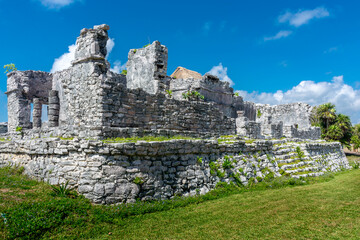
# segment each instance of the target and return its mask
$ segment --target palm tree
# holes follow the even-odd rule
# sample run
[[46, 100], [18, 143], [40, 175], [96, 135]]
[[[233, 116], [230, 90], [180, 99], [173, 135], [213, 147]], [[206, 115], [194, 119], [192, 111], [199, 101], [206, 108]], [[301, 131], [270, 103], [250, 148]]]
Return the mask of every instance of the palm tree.
[[336, 112], [335, 105], [330, 103], [326, 103], [321, 105], [316, 108], [318, 118], [319, 118], [321, 124], [325, 131], [325, 133], [327, 132], [330, 125], [330, 124], [334, 122], [336, 118]]

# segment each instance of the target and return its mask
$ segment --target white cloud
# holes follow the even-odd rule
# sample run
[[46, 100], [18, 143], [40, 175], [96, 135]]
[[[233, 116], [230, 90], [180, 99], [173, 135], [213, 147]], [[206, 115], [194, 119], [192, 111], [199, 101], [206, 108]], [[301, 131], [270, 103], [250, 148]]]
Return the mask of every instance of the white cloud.
[[73, 61], [75, 57], [75, 52], [76, 46], [75, 44], [68, 46], [69, 51], [58, 58], [55, 59], [51, 70], [50, 71], [51, 73], [69, 68], [71, 66], [71, 62]]
[[112, 72], [120, 74], [122, 71], [123, 70], [127, 69], [126, 68], [126, 63], [122, 64], [121, 65], [121, 61], [118, 60], [114, 62], [114, 64], [113, 68], [110, 69]]
[[113, 47], [114, 49], [115, 43], [114, 38], [109, 38], [107, 42], [106, 48], [107, 50], [107, 52], [106, 59], [112, 51]]
[[323, 7], [318, 7], [312, 10], [300, 10], [296, 13], [292, 13], [288, 11], [284, 14], [278, 17], [278, 21], [281, 23], [287, 23], [292, 26], [299, 27], [303, 25], [308, 23], [311, 20], [317, 18], [322, 18], [327, 17], [330, 15], [327, 9]]
[[212, 68], [208, 73], [212, 74], [213, 75], [218, 76], [221, 81], [229, 82], [230, 86], [232, 87], [234, 84], [234, 82], [228, 77], [227, 72], [227, 67], [223, 67], [222, 63], [218, 63], [220, 64], [217, 66], [212, 67]]
[[[51, 73], [69, 68], [71, 66], [71, 62], [75, 59], [75, 54], [76, 46], [75, 44], [68, 46], [69, 51], [58, 58], [55, 59], [51, 70], [50, 71]], [[110, 39], [110, 37], [107, 42], [106, 49], [107, 47], [107, 54], [106, 58], [108, 57], [115, 45], [114, 39]]]
[[66, 6], [71, 4], [75, 2], [75, 0], [40, 0], [41, 4], [51, 9], [59, 9]]
[[279, 39], [287, 37], [292, 34], [292, 31], [288, 31], [282, 30], [283, 31], [279, 31], [276, 35], [269, 37], [264, 37], [264, 41], [276, 40]]
[[329, 102], [335, 104], [337, 111], [350, 116], [353, 123], [360, 123], [360, 91], [344, 83], [343, 76], [336, 76], [329, 82], [325, 82], [303, 81], [289, 90], [284, 92], [279, 90], [274, 93], [261, 93], [255, 92], [249, 93], [245, 91], [236, 91], [247, 101], [252, 101], [258, 103], [269, 104], [273, 105], [297, 102], [303, 102], [314, 106]]

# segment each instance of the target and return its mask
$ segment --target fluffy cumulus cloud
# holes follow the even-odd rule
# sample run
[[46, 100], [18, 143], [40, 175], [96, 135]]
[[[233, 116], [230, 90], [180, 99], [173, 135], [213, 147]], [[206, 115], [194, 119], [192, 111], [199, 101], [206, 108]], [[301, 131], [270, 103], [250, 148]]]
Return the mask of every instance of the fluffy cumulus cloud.
[[55, 59], [51, 70], [50, 72], [52, 73], [54, 72], [63, 70], [68, 68], [71, 66], [71, 62], [73, 61], [75, 57], [75, 52], [76, 46], [75, 44], [68, 46], [68, 51], [58, 58]]
[[228, 77], [227, 72], [227, 67], [223, 67], [222, 63], [218, 63], [220, 64], [217, 66], [212, 67], [212, 68], [208, 73], [212, 74], [213, 75], [218, 76], [221, 81], [229, 82], [230, 86], [233, 86], [234, 84], [234, 82]]
[[51, 9], [59, 9], [66, 6], [71, 4], [75, 2], [77, 0], [40, 0], [41, 4]]
[[292, 31], [288, 31], [282, 30], [283, 31], [279, 31], [276, 35], [268, 37], [264, 37], [264, 41], [276, 40], [278, 39], [285, 38], [292, 34]]
[[309, 23], [310, 20], [314, 19], [318, 19], [322, 18], [327, 17], [330, 15], [327, 9], [323, 7], [318, 7], [312, 10], [299, 10], [298, 12], [294, 13], [288, 11], [284, 14], [279, 16], [278, 21], [281, 23], [287, 23], [292, 26], [299, 27], [305, 24]]
[[114, 62], [113, 66], [110, 70], [113, 72], [118, 73], [118, 74], [122, 72], [122, 70], [125, 70], [126, 68], [126, 63], [122, 64], [121, 65], [121, 61], [118, 60]]
[[262, 93], [254, 92], [250, 93], [245, 91], [237, 91], [240, 95], [244, 97], [244, 100], [251, 101], [258, 103], [269, 104], [271, 105], [298, 102], [304, 102], [314, 106], [328, 102], [335, 104], [338, 112], [348, 115], [351, 117], [353, 123], [360, 123], [360, 91], [344, 83], [343, 76], [335, 76], [331, 81], [327, 82], [302, 81], [298, 85], [287, 91], [283, 91], [279, 90], [274, 93]]
[[107, 50], [107, 54], [106, 59], [112, 51], [113, 47], [114, 49], [115, 43], [114, 38], [109, 38], [107, 42], [106, 48]]
[[[65, 53], [58, 58], [55, 59], [51, 70], [49, 71], [53, 73], [54, 72], [63, 70], [68, 68], [71, 66], [71, 62], [75, 59], [75, 54], [76, 46], [75, 44], [68, 46], [68, 52]], [[106, 49], [107, 47], [107, 54], [106, 58], [108, 57], [115, 45], [115, 43], [114, 39], [108, 39]]]

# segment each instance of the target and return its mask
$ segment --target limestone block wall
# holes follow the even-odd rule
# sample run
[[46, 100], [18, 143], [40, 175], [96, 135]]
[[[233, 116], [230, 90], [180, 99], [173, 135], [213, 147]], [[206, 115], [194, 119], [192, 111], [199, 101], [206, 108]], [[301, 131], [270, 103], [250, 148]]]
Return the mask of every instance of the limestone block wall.
[[167, 89], [166, 82], [167, 70], [168, 50], [165, 46], [161, 45], [159, 41], [155, 41], [148, 46], [138, 49], [131, 49], [128, 54], [127, 71], [127, 88], [133, 89], [140, 88], [147, 92], [151, 94], [155, 94], [161, 92], [165, 92], [165, 89]]
[[182, 94], [191, 91], [197, 91], [204, 96], [204, 100], [208, 102], [212, 102], [216, 103], [217, 107], [222, 111], [225, 116], [236, 118], [236, 111], [240, 109], [240, 105], [237, 109], [236, 107], [240, 104], [234, 104], [239, 102], [237, 98], [235, 101], [235, 97], [232, 89], [227, 82], [220, 81], [218, 77], [206, 74], [200, 79], [189, 78], [185, 79], [171, 79], [169, 88], [173, 93], [173, 97], [178, 100], [183, 100]]
[[[296, 146], [300, 146], [309, 160], [319, 172], [314, 172], [313, 177], [327, 171], [338, 171], [342, 168], [350, 168], [339, 143], [328, 143], [317, 141], [302, 143], [285, 140], [269, 141], [258, 141], [250, 144], [240, 141], [229, 144], [220, 144], [215, 140], [173, 140], [165, 142], [147, 142], [106, 144], [100, 141], [93, 141], [76, 139], [67, 141], [51, 138], [45, 138], [28, 141], [19, 140], [0, 143], [0, 167], [9, 164], [17, 164], [25, 167], [25, 173], [37, 179], [54, 184], [67, 182], [79, 192], [96, 203], [106, 204], [126, 202], [133, 202], [139, 198], [143, 200], [160, 199], [166, 199], [181, 195], [185, 196], [205, 193], [214, 188], [219, 181], [234, 181], [240, 184], [246, 184], [250, 181], [258, 181], [271, 172], [276, 176], [280, 176], [280, 169], [277, 163], [294, 161], [290, 157]], [[229, 160], [232, 167], [223, 169], [223, 163]], [[297, 165], [304, 165], [305, 161]]]
[[31, 112], [31, 108], [30, 104], [32, 103], [34, 98], [38, 99], [39, 103], [43, 104], [47, 104], [48, 100], [48, 95], [52, 85], [52, 74], [44, 72], [38, 71], [30, 71], [15, 71], [7, 74], [7, 92], [6, 92], [8, 99], [8, 128], [10, 132], [15, 132], [16, 127], [31, 128], [32, 126], [30, 120]]
[[313, 139], [320, 139], [321, 135], [321, 129], [318, 127], [310, 127], [306, 129], [299, 129], [296, 125], [293, 125], [289, 126], [285, 126], [284, 129], [284, 136], [291, 138]]
[[[305, 103], [293, 103], [289, 104], [285, 104], [272, 106], [267, 104], [256, 104], [256, 115], [259, 110], [261, 116], [256, 116], [256, 121], [261, 123], [263, 126], [282, 121], [286, 125], [292, 125], [297, 124], [300, 129], [306, 129], [311, 126], [310, 119], [309, 121], [312, 108], [313, 107]], [[271, 121], [269, 123], [269, 117], [271, 117]]]
[[115, 128], [136, 128], [146, 130], [168, 130], [177, 131], [181, 136], [185, 132], [192, 132], [194, 136], [208, 136], [231, 135], [235, 134], [236, 128], [234, 119], [224, 116], [214, 103], [210, 103], [199, 101], [181, 101], [170, 98], [164, 94], [159, 94], [153, 95], [146, 92], [141, 89], [128, 89], [123, 85], [114, 81], [106, 81], [105, 84], [109, 86], [105, 91], [102, 111], [103, 115], [103, 125], [104, 126], [103, 137], [110, 136], [118, 130]]

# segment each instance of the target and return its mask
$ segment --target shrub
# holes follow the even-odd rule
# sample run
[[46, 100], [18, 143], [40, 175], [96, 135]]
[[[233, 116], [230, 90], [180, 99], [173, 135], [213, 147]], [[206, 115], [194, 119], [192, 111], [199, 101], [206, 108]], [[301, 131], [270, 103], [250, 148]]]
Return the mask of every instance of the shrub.
[[224, 157], [224, 161], [222, 165], [223, 169], [229, 169], [235, 167], [232, 165], [232, 161], [231, 161], [229, 156], [225, 155]]
[[65, 181], [67, 182], [57, 185], [50, 185], [52, 189], [52, 194], [53, 196], [62, 197], [76, 197], [76, 194], [72, 192], [71, 188], [68, 187], [68, 185], [69, 181]]
[[197, 91], [188, 91], [184, 93], [182, 93], [182, 95], [184, 99], [195, 100], [200, 100], [200, 99], [204, 100], [204, 96], [202, 95]]
[[217, 176], [220, 178], [224, 178], [225, 176], [225, 172], [224, 172], [219, 169], [216, 171]]
[[150, 43], [145, 45], [142, 47], [145, 48], [148, 46], [150, 46]]
[[299, 146], [297, 146], [296, 149], [297, 156], [300, 160], [304, 160], [303, 159], [305, 155], [303, 151], [302, 152]]
[[198, 156], [197, 158], [197, 162], [198, 164], [202, 164], [203, 160], [203, 158]]
[[275, 176], [273, 172], [270, 171], [264, 178], [265, 183], [266, 182], [269, 182], [273, 180], [274, 180]]
[[214, 162], [210, 162], [209, 164], [210, 170], [210, 174], [212, 175], [216, 175], [217, 169], [218, 171], [218, 166], [219, 168], [218, 164]]
[[355, 169], [359, 169], [360, 165], [360, 163], [358, 162], [354, 162], [353, 165], [354, 170]]
[[165, 90], [167, 94], [171, 99], [172, 97], [172, 95], [173, 91], [171, 90]]
[[[123, 75], [127, 75], [127, 70], [125, 69], [123, 70], [122, 70], [121, 74]], [[135, 49], [134, 51], [136, 51]]]
[[133, 180], [133, 184], [134, 183], [138, 185], [142, 185], [144, 182], [144, 181], [141, 177], [137, 177]]
[[17, 69], [13, 63], [11, 63], [3, 66], [5, 70], [5, 74], [6, 73], [14, 71], [17, 71]]
[[259, 108], [257, 111], [257, 118], [259, 118], [263, 115], [262, 114], [260, 110]]

